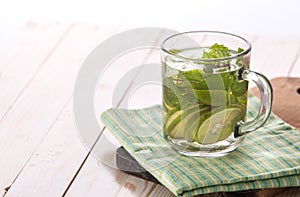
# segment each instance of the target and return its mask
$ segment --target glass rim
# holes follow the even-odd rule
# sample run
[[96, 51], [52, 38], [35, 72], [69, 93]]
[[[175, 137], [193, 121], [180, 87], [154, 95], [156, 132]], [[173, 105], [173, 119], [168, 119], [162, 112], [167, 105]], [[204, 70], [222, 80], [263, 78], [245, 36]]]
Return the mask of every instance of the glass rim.
[[[231, 33], [220, 31], [210, 31], [204, 30], [202, 31], [188, 31], [174, 34], [170, 36], [165, 39], [164, 40], [161, 45], [161, 50], [166, 53], [168, 54], [179, 58], [188, 60], [193, 61], [198, 61], [209, 62], [222, 61], [235, 59], [241, 56], [243, 56], [250, 52], [252, 47], [250, 42], [244, 38], [238, 35]], [[186, 57], [170, 51], [172, 49], [166, 49], [165, 45], [167, 41], [175, 37], [180, 36], [186, 34], [197, 34], [195, 33], [200, 34], [198, 33], [216, 34], [221, 35], [219, 36], [225, 35], [238, 39], [246, 43], [247, 47], [245, 50], [239, 53], [237, 53], [228, 57], [220, 58], [194, 58]]]

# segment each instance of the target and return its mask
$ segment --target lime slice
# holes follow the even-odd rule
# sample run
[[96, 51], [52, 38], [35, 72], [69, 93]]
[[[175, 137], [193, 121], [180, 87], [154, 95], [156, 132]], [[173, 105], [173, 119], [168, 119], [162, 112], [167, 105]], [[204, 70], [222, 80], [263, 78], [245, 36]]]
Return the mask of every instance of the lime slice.
[[211, 116], [204, 121], [199, 128], [197, 134], [197, 141], [202, 144], [210, 144], [223, 140], [229, 136], [232, 132], [235, 125], [242, 117], [242, 111], [240, 108], [232, 107], [220, 111], [216, 109], [216, 111], [211, 113]]
[[[191, 128], [187, 129], [188, 121], [189, 123], [191, 119], [196, 119], [198, 118], [193, 118], [198, 115], [199, 117], [199, 112], [197, 111], [192, 113], [191, 113], [186, 116], [179, 122], [178, 123], [170, 132], [170, 136], [174, 138], [183, 138], [189, 141], [193, 139], [193, 133], [197, 131], [196, 130], [194, 127], [193, 129]], [[191, 138], [189, 134], [189, 133], [191, 133]]]
[[186, 115], [190, 113], [199, 109], [199, 105], [192, 105], [194, 106], [190, 107], [183, 112], [182, 110], [171, 111], [167, 113], [167, 115], [165, 123], [165, 129], [166, 129], [169, 134], [177, 124], [181, 121], [182, 117], [188, 116]]
[[166, 110], [169, 111], [173, 110], [173, 107], [170, 105], [164, 100], [163, 101], [163, 108], [164, 106]]
[[180, 121], [182, 113], [182, 111], [180, 110], [178, 111], [177, 109], [176, 112], [172, 113], [172, 115], [168, 116], [168, 113], [167, 115], [167, 119], [165, 121], [165, 127], [168, 131], [175, 126], [176, 126], [176, 122]]
[[192, 142], [197, 132], [200, 121], [201, 123], [202, 116], [210, 111], [210, 108], [208, 107], [201, 109], [200, 109], [197, 107], [196, 109], [190, 110], [185, 111], [182, 116], [180, 121], [178, 122], [176, 122], [176, 126], [171, 129], [170, 132], [170, 136], [174, 138], [181, 138], [186, 140], [190, 142]]

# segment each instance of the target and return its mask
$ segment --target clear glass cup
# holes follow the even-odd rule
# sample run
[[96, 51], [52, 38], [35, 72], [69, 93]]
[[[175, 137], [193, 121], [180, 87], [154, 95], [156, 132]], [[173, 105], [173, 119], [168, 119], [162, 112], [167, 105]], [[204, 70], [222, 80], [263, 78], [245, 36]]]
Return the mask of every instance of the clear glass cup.
[[[211, 31], [196, 31], [176, 34], [166, 39], [161, 46], [163, 106], [163, 130], [165, 138], [177, 152], [189, 156], [212, 157], [222, 156], [236, 149], [242, 142], [246, 134], [255, 130], [263, 125], [266, 121], [271, 111], [272, 101], [272, 88], [267, 78], [262, 74], [249, 70], [250, 61], [251, 45], [248, 41], [241, 37], [230, 33]], [[252, 120], [246, 121], [248, 90], [248, 81], [252, 81], [258, 86], [261, 96], [261, 104], [256, 117]]]

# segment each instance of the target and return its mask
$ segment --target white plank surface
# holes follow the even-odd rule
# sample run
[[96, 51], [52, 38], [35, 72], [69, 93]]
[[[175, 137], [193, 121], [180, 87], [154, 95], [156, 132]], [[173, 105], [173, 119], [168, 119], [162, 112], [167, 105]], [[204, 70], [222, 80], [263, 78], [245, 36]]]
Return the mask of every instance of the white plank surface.
[[[26, 121], [27, 116], [24, 116], [23, 112], [15, 108], [23, 94], [29, 87], [31, 80], [44, 65], [47, 60], [53, 53], [62, 40], [66, 35], [69, 29], [69, 25], [54, 23], [41, 25], [30, 22], [21, 28], [16, 37], [0, 56], [0, 70], [1, 74], [0, 81], [0, 98], [1, 102], [0, 109], [0, 120], [1, 118], [0, 131], [1, 157], [0, 164], [1, 168], [0, 173], [0, 188], [2, 189], [1, 194], [4, 188], [9, 186], [21, 169], [23, 164], [26, 160], [22, 160], [19, 156], [17, 149], [23, 149], [22, 144], [18, 144], [19, 141], [28, 142], [28, 136], [24, 133], [22, 134], [17, 131], [19, 129], [29, 133], [30, 133], [30, 129], [26, 131], [20, 124], [21, 120]], [[10, 119], [11, 115], [14, 114], [15, 118]]]
[[[145, 50], [139, 50], [131, 52], [117, 59], [109, 68], [106, 72], [101, 78], [97, 87], [95, 95], [95, 100], [97, 101], [95, 104], [95, 108], [98, 118], [104, 110], [113, 106], [112, 99], [114, 96], [114, 90], [117, 84], [122, 77], [129, 71], [140, 66], [141, 65], [153, 62], [159, 62], [159, 51], [151, 49], [147, 49]], [[95, 163], [95, 157], [90, 156], [87, 160], [83, 167], [68, 191], [66, 196], [78, 196], [78, 194], [84, 194], [87, 196], [96, 196], [105, 191], [105, 196], [113, 196], [117, 195], [118, 190], [122, 188], [127, 175], [121, 174], [121, 176], [118, 176], [115, 182], [119, 185], [114, 184], [110, 184], [108, 191], [107, 188], [106, 183], [103, 183], [103, 179], [98, 179], [101, 170], [106, 164], [112, 166], [101, 158], [99, 160], [103, 162], [98, 162], [98, 167]], [[97, 153], [102, 148], [101, 139], [99, 144], [98, 142], [94, 149], [94, 153]], [[111, 139], [111, 135], [110, 132], [105, 129], [104, 134], [108, 139]], [[89, 185], [90, 180], [94, 180], [92, 186], [88, 187], [80, 187], [83, 185]], [[104, 175], [103, 176], [111, 183], [111, 178]], [[123, 88], [123, 93], [119, 94], [122, 95], [126, 93], [126, 88]], [[112, 149], [111, 154], [115, 154], [115, 149]], [[112, 143], [114, 143], [115, 139], [112, 139]], [[114, 174], [115, 170], [111, 169]], [[157, 42], [153, 39], [153, 43]], [[128, 85], [129, 87], [130, 83], [129, 81]], [[96, 173], [90, 173], [91, 171]], [[105, 95], [105, 98], [102, 96]]]
[[26, 164], [19, 176], [5, 196], [60, 196], [71, 181], [77, 169], [80, 165], [87, 152], [81, 144], [80, 140], [76, 134], [73, 119], [73, 115], [71, 105], [69, 105], [58, 119], [53, 127]]
[[[0, 109], [0, 135], [1, 153], [0, 168], [0, 187], [3, 193], [5, 188], [11, 186], [5, 196], [76, 196], [173, 196], [167, 189], [162, 186], [131, 176], [110, 167], [96, 159], [83, 147], [73, 122], [71, 97], [77, 72], [86, 56], [103, 40], [116, 33], [129, 28], [129, 27], [100, 26], [77, 24], [73, 25], [53, 23], [44, 25], [29, 22], [21, 31], [19, 38], [14, 41], [6, 51], [5, 55], [0, 56], [0, 98], [1, 102]], [[252, 69], [261, 72], [270, 78], [289, 75], [296, 77], [300, 77], [300, 60], [299, 56], [300, 42], [300, 37], [287, 38], [283, 37], [254, 36], [245, 34], [247, 39], [253, 43], [252, 62]], [[152, 62], [159, 62], [159, 57], [153, 49], [149, 51], [136, 51], [118, 59], [112, 64], [98, 83], [95, 95], [95, 110], [98, 117], [106, 109], [112, 106], [113, 91], [120, 78], [130, 70], [139, 65]], [[138, 108], [159, 102], [160, 86], [148, 85], [136, 90], [130, 97], [128, 106], [132, 108]], [[109, 131], [105, 129], [104, 134], [107, 138], [111, 138]], [[101, 144], [96, 144], [94, 154], [101, 148]], [[293, 191], [285, 192], [284, 196], [297, 194]], [[118, 145], [117, 140], [111, 139], [112, 144]]]
[[155, 183], [131, 176], [128, 176], [128, 177], [122, 186], [121, 190], [118, 192], [117, 196], [136, 196], [147, 197], [149, 196], [154, 197], [158, 196], [171, 197], [176, 196], [173, 194], [167, 189], [164, 186], [156, 184]]
[[87, 161], [85, 162], [84, 166], [75, 180], [71, 187], [67, 192], [65, 196], [71, 196], [82, 197], [87, 196], [91, 197], [104, 196], [110, 197], [116, 196], [123, 183], [124, 183], [128, 175], [118, 170], [113, 169], [104, 165], [100, 163], [93, 157], [89, 157]]
[[[97, 44], [113, 33], [114, 28], [98, 28], [94, 26], [78, 26], [74, 25], [70, 31], [68, 37], [64, 39], [51, 58], [50, 58], [45, 66], [31, 83], [31, 87], [25, 97], [21, 99], [20, 104], [24, 103], [24, 108], [31, 105], [30, 114], [24, 109], [24, 115], [29, 117], [23, 121], [20, 121], [22, 128], [27, 127], [25, 131], [17, 130], [16, 133], [26, 135], [26, 131], [30, 131], [27, 138], [32, 138], [31, 143], [26, 145], [26, 148], [16, 151], [22, 153], [19, 159], [21, 164], [31, 156], [11, 189], [7, 192], [6, 196], [14, 196], [18, 195], [25, 196], [57, 196], [62, 195], [86, 156], [87, 152], [84, 150], [74, 124], [71, 104], [60, 119], [56, 120], [56, 118], [70, 101], [77, 72], [81, 65], [84, 59]], [[36, 120], [39, 120], [40, 127], [36, 127]], [[12, 119], [17, 118], [12, 114]], [[37, 150], [32, 154], [37, 145]], [[22, 108], [17, 111], [23, 112]], [[15, 171], [19, 170], [13, 166]], [[83, 34], [87, 37], [82, 38]], [[39, 117], [42, 114], [46, 115]], [[36, 183], [33, 186], [32, 182]], [[6, 160], [13, 160], [9, 158]], [[20, 144], [25, 142], [21, 141]]]
[[299, 48], [297, 53], [297, 57], [294, 62], [294, 63], [290, 69], [290, 72], [288, 73], [290, 77], [300, 77], [300, 48]]
[[122, 186], [122, 189], [118, 192], [117, 196], [134, 196], [132, 195], [141, 196], [149, 196], [150, 193], [154, 190], [155, 186], [155, 184], [151, 182], [147, 181], [131, 176], [129, 176], [126, 181]]
[[[70, 144], [64, 144], [67, 139], [71, 137], [79, 139], [77, 134], [75, 128], [67, 124], [64, 129], [68, 130], [68, 133], [63, 135], [60, 133], [63, 131], [56, 129], [56, 125], [54, 122], [53, 124], [54, 129], [51, 129], [38, 148], [31, 157], [18, 177], [17, 181], [13, 185], [7, 193], [6, 196], [13, 196], [17, 194], [21, 194], [27, 196], [39, 196], [44, 189], [33, 189], [27, 179], [30, 179], [36, 183], [34, 187], [42, 188], [46, 188], [52, 185], [54, 189], [48, 191], [46, 196], [55, 196], [58, 194], [62, 194], [76, 173], [84, 159], [87, 153], [83, 156], [81, 151], [77, 154], [71, 155], [69, 151], [78, 149], [78, 146], [83, 146], [82, 144], [74, 142]], [[62, 44], [61, 48], [63, 48], [71, 42], [75, 43], [81, 46], [81, 49], [87, 47], [90, 51], [96, 46], [90, 47], [90, 43], [96, 44], [106, 37], [105, 32], [101, 31], [95, 32], [93, 28], [81, 27], [77, 27], [69, 33], [73, 35], [75, 30], [75, 36], [69, 36], [68, 41], [63, 42], [68, 44]], [[46, 162], [47, 165], [39, 165], [35, 166], [35, 163], [44, 163], [45, 156], [51, 157], [48, 151], [57, 147], [63, 147], [61, 151], [57, 151], [59, 154], [56, 159], [50, 162]], [[131, 55], [125, 62], [131, 61], [127, 66], [131, 66], [132, 63], [137, 63], [139, 64], [144, 61], [145, 57], [139, 58], [133, 58], [135, 55]], [[89, 42], [83, 40], [84, 43], [76, 43], [76, 40], [83, 34], [89, 38]], [[105, 170], [101, 170], [98, 165], [96, 170], [105, 173], [100, 175], [109, 178]], [[47, 175], [53, 173], [52, 179], [44, 180], [44, 175]], [[70, 122], [69, 117], [63, 114], [63, 120], [66, 122]], [[55, 144], [51, 143], [54, 139], [53, 135], [55, 136], [60, 135]], [[105, 101], [110, 105], [111, 97], [106, 99], [100, 101]], [[57, 174], [63, 166], [65, 170], [64, 173]], [[81, 50], [82, 55], [75, 55], [76, 59], [85, 54]], [[109, 35], [112, 35], [112, 28], [108, 29]], [[40, 172], [35, 177], [31, 174], [36, 172]], [[113, 181], [108, 185], [115, 188]], [[123, 63], [122, 65], [126, 72], [128, 69]], [[68, 163], [59, 163], [67, 160], [72, 161]], [[113, 75], [118, 77], [115, 72], [112, 72]], [[115, 180], [115, 176], [111, 176], [112, 180]], [[49, 169], [49, 165], [52, 166], [51, 170]], [[105, 184], [100, 184], [105, 188]], [[59, 118], [58, 125], [61, 122]], [[42, 155], [41, 157], [37, 157], [37, 155]], [[68, 58], [72, 60], [72, 56]], [[61, 129], [61, 125], [57, 127]], [[132, 59], [136, 61], [138, 62], [132, 61]], [[93, 175], [95, 173], [89, 173]], [[123, 176], [128, 176], [124, 174]], [[98, 184], [97, 188], [99, 188]]]
[[29, 85], [33, 76], [41, 69], [60, 43], [62, 39], [64, 39], [67, 34], [69, 29], [69, 25], [57, 23], [43, 24], [38, 24], [31, 22], [29, 22], [20, 28], [20, 32], [15, 35], [16, 36], [4, 50], [3, 48], [0, 58], [0, 71], [1, 75], [0, 80], [0, 98], [1, 102], [0, 109], [0, 119], [4, 118], [3, 117], [16, 101], [22, 93]]
[[251, 60], [251, 69], [264, 74], [270, 79], [278, 76], [282, 76], [286, 77], [294, 61], [297, 56], [297, 52], [300, 46], [300, 37], [283, 37], [261, 36], [256, 36], [253, 41], [252, 55]]

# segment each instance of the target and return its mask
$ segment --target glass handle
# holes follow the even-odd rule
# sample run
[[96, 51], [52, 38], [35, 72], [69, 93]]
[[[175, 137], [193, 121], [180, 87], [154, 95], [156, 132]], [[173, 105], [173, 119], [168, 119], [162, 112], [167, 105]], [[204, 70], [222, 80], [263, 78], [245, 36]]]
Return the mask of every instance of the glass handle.
[[256, 84], [259, 89], [261, 102], [259, 111], [256, 117], [252, 120], [248, 122], [244, 122], [242, 121], [238, 122], [235, 128], [234, 132], [234, 136], [237, 137], [244, 135], [257, 129], [263, 125], [265, 123], [269, 116], [271, 112], [273, 96], [272, 95], [272, 87], [268, 79], [263, 75], [250, 70], [244, 69], [246, 70], [242, 70], [239, 74], [239, 78], [242, 80], [252, 81]]

